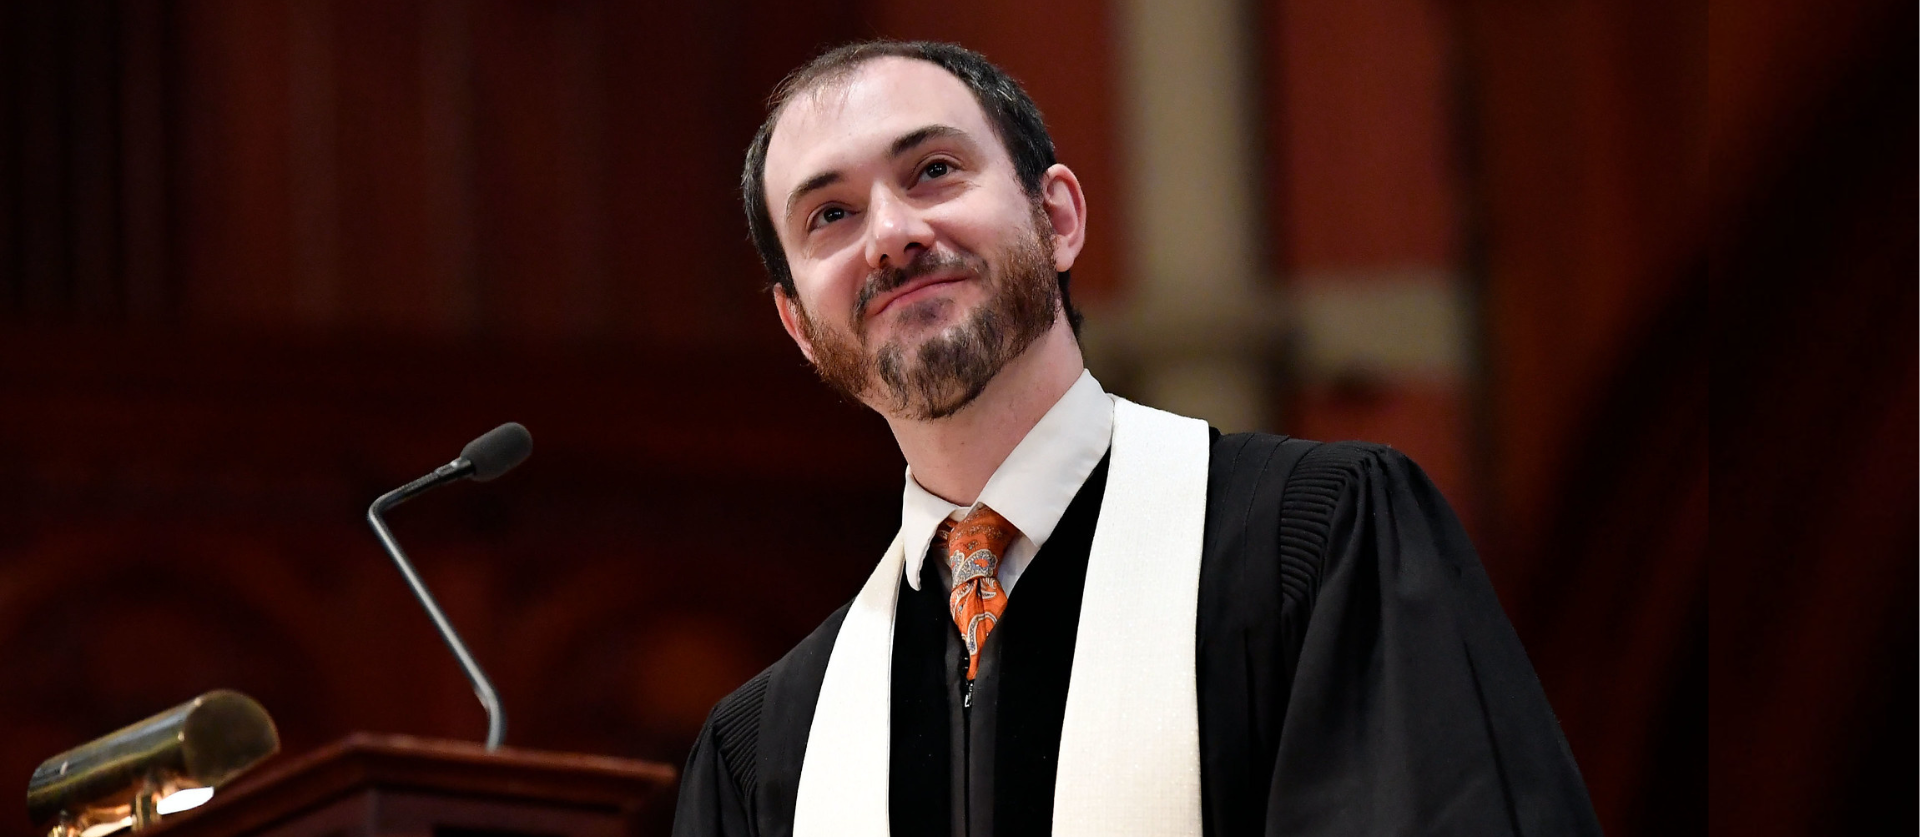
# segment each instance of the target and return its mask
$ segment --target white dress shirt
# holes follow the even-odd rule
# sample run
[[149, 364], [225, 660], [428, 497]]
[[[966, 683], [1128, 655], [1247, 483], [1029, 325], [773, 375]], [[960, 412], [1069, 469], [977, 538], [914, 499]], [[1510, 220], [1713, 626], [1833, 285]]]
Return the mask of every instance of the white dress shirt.
[[[921, 571], [931, 540], [943, 519], [960, 519], [983, 503], [1007, 519], [1020, 533], [1002, 560], [997, 575], [1008, 596], [1039, 549], [1043, 547], [1081, 486], [1109, 449], [1112, 433], [1114, 404], [1091, 374], [1083, 370], [1081, 376], [1035, 425], [993, 473], [973, 506], [959, 507], [920, 487], [908, 467], [902, 501], [902, 535], [905, 548], [905, 581], [918, 591]], [[943, 564], [938, 568], [944, 583], [950, 584], [950, 571]]]

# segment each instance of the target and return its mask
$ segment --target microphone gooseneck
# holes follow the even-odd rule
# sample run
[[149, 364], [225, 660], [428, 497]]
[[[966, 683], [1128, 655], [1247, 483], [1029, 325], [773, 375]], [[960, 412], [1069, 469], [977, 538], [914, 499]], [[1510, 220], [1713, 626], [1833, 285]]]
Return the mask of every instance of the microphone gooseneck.
[[497, 692], [423, 582], [383, 519], [384, 513], [401, 503], [448, 482], [463, 478], [485, 481], [498, 477], [525, 460], [531, 449], [530, 433], [518, 423], [508, 422], [467, 444], [460, 457], [424, 476], [382, 495], [372, 503], [367, 514], [368, 521], [376, 536], [402, 574], [469, 680], [488, 717], [487, 750], [498, 749], [504, 737], [505, 717]]

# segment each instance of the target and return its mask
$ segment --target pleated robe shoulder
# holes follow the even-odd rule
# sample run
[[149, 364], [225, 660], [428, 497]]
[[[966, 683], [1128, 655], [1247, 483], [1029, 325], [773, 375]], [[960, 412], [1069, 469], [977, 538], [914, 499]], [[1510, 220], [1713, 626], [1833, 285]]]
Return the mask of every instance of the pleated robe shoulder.
[[[1205, 835], [1599, 835], [1582, 779], [1528, 660], [1454, 514], [1417, 465], [1390, 448], [1357, 443], [1322, 444], [1263, 434], [1214, 435], [1211, 446], [1195, 643], [1203, 823]], [[894, 633], [888, 811], [894, 835], [1045, 835], [1051, 830], [1057, 759], [1087, 564], [1109, 468], [1104, 460], [1087, 480], [1022, 578], [986, 644], [969, 704], [963, 692], [966, 663], [936, 569], [927, 561], [918, 591], [900, 584]], [[787, 655], [717, 704], [701, 732], [683, 774], [673, 834], [683, 837], [790, 837], [811, 719], [846, 606], [841, 608]]]

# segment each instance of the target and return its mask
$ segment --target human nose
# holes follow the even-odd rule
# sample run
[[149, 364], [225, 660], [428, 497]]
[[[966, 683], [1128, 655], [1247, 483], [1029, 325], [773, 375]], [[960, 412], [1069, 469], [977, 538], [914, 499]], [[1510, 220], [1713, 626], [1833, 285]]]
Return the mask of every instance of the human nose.
[[932, 245], [932, 229], [916, 208], [889, 190], [882, 188], [877, 190], [870, 204], [868, 238], [866, 246], [866, 258], [869, 268], [875, 270], [890, 266], [903, 267]]

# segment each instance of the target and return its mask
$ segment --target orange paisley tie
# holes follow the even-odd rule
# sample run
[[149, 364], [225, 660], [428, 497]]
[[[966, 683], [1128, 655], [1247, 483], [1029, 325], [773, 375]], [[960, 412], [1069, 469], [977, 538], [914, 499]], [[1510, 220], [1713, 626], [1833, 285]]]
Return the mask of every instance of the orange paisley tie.
[[968, 680], [972, 681], [977, 673], [980, 648], [1006, 608], [1006, 595], [997, 578], [1000, 562], [1019, 532], [1008, 520], [982, 504], [945, 533], [945, 556], [951, 575], [950, 610], [969, 654]]

